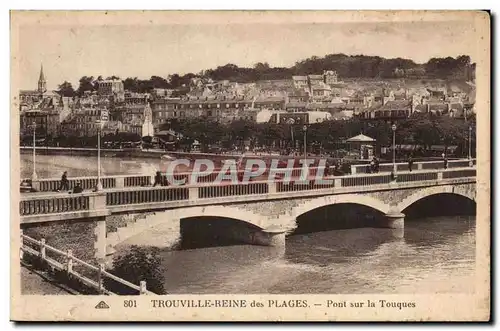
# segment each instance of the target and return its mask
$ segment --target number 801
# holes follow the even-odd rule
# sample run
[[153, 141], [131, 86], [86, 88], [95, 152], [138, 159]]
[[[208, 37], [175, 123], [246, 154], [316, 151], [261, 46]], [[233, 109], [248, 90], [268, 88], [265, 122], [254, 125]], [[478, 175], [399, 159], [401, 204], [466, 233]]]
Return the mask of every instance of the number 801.
[[136, 300], [125, 300], [124, 303], [124, 307], [136, 307]]

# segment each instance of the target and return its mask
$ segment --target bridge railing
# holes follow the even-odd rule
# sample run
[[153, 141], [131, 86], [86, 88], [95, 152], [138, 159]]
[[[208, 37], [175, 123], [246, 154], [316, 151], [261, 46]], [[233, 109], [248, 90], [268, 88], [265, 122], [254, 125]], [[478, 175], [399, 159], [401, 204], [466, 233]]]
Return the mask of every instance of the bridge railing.
[[20, 215], [25, 216], [32, 215], [56, 213], [60, 213], [89, 210], [90, 206], [90, 196], [80, 195], [74, 196], [39, 197], [33, 197], [33, 199], [20, 200]]
[[189, 191], [188, 187], [158, 187], [156, 188], [146, 188], [148, 189], [139, 188], [136, 190], [126, 190], [122, 191], [106, 192], [106, 205], [111, 206], [116, 205], [131, 204], [146, 203], [168, 201], [189, 200]]
[[[101, 182], [104, 189], [149, 186], [154, 184], [154, 175], [114, 175], [112, 176], [101, 176]], [[208, 175], [202, 172], [182, 172], [173, 174], [174, 179], [179, 180], [184, 179], [188, 185], [194, 180], [197, 184], [213, 183], [219, 174], [218, 172], [214, 172]], [[61, 185], [61, 180], [57, 178], [48, 178], [44, 179], [40, 179], [36, 181], [36, 190], [40, 192], [46, 192], [57, 191]], [[72, 190], [79, 181], [84, 190], [91, 190], [95, 188], [97, 183], [97, 178], [93, 177], [70, 177], [68, 180], [68, 190]], [[297, 177], [301, 176], [302, 168], [279, 168], [279, 172], [289, 171], [292, 177]], [[315, 176], [318, 170], [325, 167], [311, 167], [307, 170], [310, 176]], [[245, 175], [245, 170], [240, 170], [236, 172], [236, 177], [241, 178]], [[267, 169], [259, 178], [267, 178], [269, 174], [269, 169]], [[32, 179], [24, 179], [23, 182], [33, 186]], [[167, 176], [163, 174], [162, 179], [163, 184], [167, 182]]]
[[[150, 175], [121, 175], [105, 176], [101, 177], [101, 182], [104, 189], [151, 186], [154, 182], [154, 174]], [[199, 184], [204, 184], [213, 183], [219, 174], [217, 171], [209, 175], [201, 172], [184, 172], [180, 173], [176, 173], [172, 176], [177, 180], [185, 179], [187, 185], [193, 181]], [[35, 186], [31, 179], [26, 179], [22, 181], [27, 183], [41, 192], [57, 191], [61, 185], [61, 180], [56, 178], [49, 178], [37, 180]], [[70, 177], [68, 180], [68, 190], [72, 190], [79, 181], [84, 190], [90, 190], [94, 189], [97, 183], [97, 178], [93, 177]], [[429, 162], [416, 162], [414, 165], [414, 170], [443, 169], [443, 161], [431, 161]], [[303, 168], [281, 168], [276, 171], [282, 173], [285, 171], [291, 173], [292, 178], [296, 178], [302, 175]], [[352, 165], [351, 170], [353, 175], [368, 173], [369, 165]], [[470, 160], [451, 160], [449, 163], [449, 168], [467, 167]], [[379, 173], [391, 172], [393, 168], [392, 164], [380, 164], [379, 169]], [[320, 170], [325, 173], [324, 167], [309, 167], [308, 172], [309, 176], [315, 176]], [[269, 177], [269, 168], [267, 168], [263, 174], [256, 178], [251, 179], [255, 181], [261, 181]], [[405, 171], [408, 169], [407, 163], [397, 163], [397, 171]], [[241, 170], [236, 173], [237, 178], [241, 178], [245, 175], [245, 170]], [[167, 176], [163, 175], [162, 182], [167, 183]], [[476, 160], [472, 159], [474, 165]], [[192, 178], [196, 175], [196, 179]]]
[[464, 177], [471, 177], [476, 176], [476, 169], [463, 169], [454, 171], [449, 171], [443, 172], [443, 174], [442, 175], [444, 179], [461, 178]]
[[[106, 277], [137, 291], [140, 295], [156, 294], [147, 290], [146, 281], [141, 281], [139, 286], [131, 283], [106, 271], [103, 264], [95, 266], [72, 255], [72, 250], [62, 251], [45, 243], [45, 239], [37, 240], [26, 235], [24, 235], [21, 229], [20, 242], [20, 258], [23, 259], [25, 253], [35, 257], [46, 263], [51, 267], [59, 271], [65, 272], [68, 277], [75, 278], [87, 286], [94, 289], [100, 294], [117, 295], [104, 287], [103, 281]], [[95, 279], [91, 279], [92, 275], [96, 275]]]
[[20, 205], [20, 216], [25, 216], [83, 210], [94, 210], [98, 205], [102, 208], [135, 204], [170, 202], [194, 202], [198, 200], [239, 196], [246, 196], [250, 199], [254, 196], [291, 192], [320, 190], [347, 187], [367, 187], [392, 183], [422, 182], [475, 177], [476, 173], [476, 168], [458, 168], [456, 169], [424, 170], [409, 172], [401, 172], [397, 174], [397, 180], [393, 182], [390, 174], [372, 174], [344, 176], [323, 178], [331, 181], [327, 183], [321, 183], [315, 179], [297, 180], [286, 182], [282, 180], [272, 181], [259, 181], [246, 183], [232, 184], [225, 183], [216, 185], [204, 184], [180, 186], [154, 187], [130, 187], [122, 189], [115, 189], [97, 193], [64, 194], [53, 196], [46, 195], [42, 196], [22, 195]]
[[[185, 189], [187, 193], [183, 193], [179, 198], [175, 198], [171, 195], [163, 194], [167, 198], [161, 201], [176, 201], [183, 200], [188, 201], [193, 201], [205, 199], [241, 196], [250, 196], [290, 192], [319, 190], [346, 187], [367, 187], [375, 185], [386, 184], [391, 183], [391, 174], [366, 174], [363, 176], [330, 176], [324, 179], [330, 180], [329, 184], [319, 182], [314, 179], [285, 181], [281, 180], [269, 181], [260, 181], [236, 184], [202, 185], [204, 184], [181, 187], [168, 187], [160, 189], [167, 191], [172, 190]], [[444, 178], [452, 178], [475, 177], [475, 169], [467, 169], [457, 169], [425, 170], [419, 171], [398, 173], [396, 183], [423, 181], [433, 181]], [[123, 195], [107, 192], [108, 200], [111, 195], [116, 196], [113, 205], [126, 205], [132, 201], [151, 202], [157, 202], [157, 199], [153, 201], [146, 198], [129, 198], [126, 200], [122, 199]], [[139, 196], [144, 196], [144, 192], [149, 192], [155, 188], [139, 188], [140, 193], [131, 188], [128, 194]], [[448, 177], [441, 176], [445, 173], [449, 173]]]
[[[441, 159], [437, 161], [431, 161], [413, 162], [413, 170], [444, 169], [444, 163]], [[469, 166], [469, 162], [472, 161], [473, 165], [476, 165], [476, 159], [460, 159], [456, 160], [448, 160], [448, 168], [456, 168], [465, 167]], [[368, 164], [364, 164], [360, 165], [351, 165], [351, 173], [354, 174], [369, 173], [370, 165]], [[391, 172], [393, 169], [393, 163], [383, 163], [379, 165], [379, 172]], [[404, 171], [408, 170], [408, 162], [396, 162], [397, 171]]]

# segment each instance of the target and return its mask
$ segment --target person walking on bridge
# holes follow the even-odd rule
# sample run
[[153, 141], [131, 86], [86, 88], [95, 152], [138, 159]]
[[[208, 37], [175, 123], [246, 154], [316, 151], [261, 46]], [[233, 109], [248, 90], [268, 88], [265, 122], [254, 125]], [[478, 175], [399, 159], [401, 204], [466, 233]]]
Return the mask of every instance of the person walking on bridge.
[[67, 171], [64, 171], [62, 176], [61, 179], [60, 186], [58, 190], [58, 191], [65, 190], [69, 190], [69, 182], [67, 178]]
[[155, 185], [160, 185], [161, 187], [162, 183], [162, 178], [161, 173], [162, 172], [158, 171], [156, 173], [154, 182], [153, 187], [157, 186]]

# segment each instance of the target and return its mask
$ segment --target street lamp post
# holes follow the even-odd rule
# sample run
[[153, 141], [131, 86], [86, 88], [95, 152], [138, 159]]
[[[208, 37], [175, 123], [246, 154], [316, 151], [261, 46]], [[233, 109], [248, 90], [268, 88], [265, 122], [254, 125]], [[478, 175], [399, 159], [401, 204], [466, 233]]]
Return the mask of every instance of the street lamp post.
[[34, 120], [32, 124], [33, 132], [33, 164], [32, 181], [37, 180], [36, 167], [36, 123]]
[[103, 189], [101, 181], [101, 172], [100, 153], [100, 144], [101, 128], [101, 124], [102, 122], [100, 120], [96, 121], [96, 122], [98, 129], [98, 167], [97, 178], [96, 191], [100, 191]]
[[469, 130], [468, 147], [468, 153], [469, 165], [472, 166], [472, 161], [471, 146], [472, 130], [472, 126], [469, 126]]
[[395, 154], [396, 156], [395, 149], [395, 133], [397, 128], [395, 123], [391, 127], [393, 134], [392, 151], [393, 149], [393, 179], [396, 180], [397, 176], [397, 169], [395, 159], [396, 159]]
[[307, 126], [305, 125], [303, 126], [304, 138], [304, 164], [306, 164], [307, 154]]

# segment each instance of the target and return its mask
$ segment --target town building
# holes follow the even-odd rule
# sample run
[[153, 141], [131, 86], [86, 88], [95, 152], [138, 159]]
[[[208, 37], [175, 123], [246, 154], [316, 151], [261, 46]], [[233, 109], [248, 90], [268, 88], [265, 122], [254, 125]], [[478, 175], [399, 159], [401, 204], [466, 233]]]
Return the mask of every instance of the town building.
[[293, 90], [289, 92], [288, 91], [286, 99], [286, 103], [306, 102], [308, 102], [310, 98], [309, 93], [303, 90]]
[[20, 135], [31, 135], [33, 130], [33, 124], [35, 122], [36, 132], [43, 136], [57, 136], [59, 133], [59, 123], [69, 115], [73, 106], [71, 98], [61, 97], [56, 91], [47, 91], [47, 83], [42, 66], [41, 66], [36, 90], [21, 90], [19, 94], [20, 126]]
[[106, 96], [119, 95], [124, 93], [124, 86], [123, 81], [119, 80], [103, 80], [97, 82], [98, 86], [98, 94], [101, 95]]
[[328, 85], [332, 85], [337, 84], [339, 83], [338, 78], [337, 72], [332, 70], [325, 70], [323, 73], [324, 79], [324, 83]]
[[[99, 125], [98, 121], [101, 121], [101, 116], [103, 111], [108, 111], [105, 109], [87, 108], [85, 109], [80, 109], [77, 111], [72, 112], [70, 116], [60, 123], [60, 129], [61, 135], [72, 136], [96, 136], [99, 130]], [[104, 125], [106, 123], [101, 123]]]
[[293, 84], [296, 89], [304, 89], [309, 87], [309, 83], [308, 76], [292, 76]]
[[158, 99], [154, 100], [151, 104], [152, 114], [152, 120], [153, 126], [157, 127], [161, 124], [164, 123], [170, 119], [178, 118], [178, 114], [179, 108], [180, 98], [164, 98], [162, 99]]
[[360, 118], [368, 120], [393, 120], [407, 118], [412, 114], [414, 110], [412, 106], [412, 102], [408, 100], [391, 100], [377, 108], [371, 108], [364, 111], [359, 114]]
[[58, 97], [59, 95], [53, 91], [47, 92], [47, 84], [43, 70], [43, 64], [40, 69], [39, 78], [36, 90], [20, 90], [19, 95], [19, 107], [20, 111], [28, 110], [32, 110], [39, 109], [44, 100], [49, 97]]
[[33, 130], [35, 127], [36, 133], [39, 137], [46, 137], [50, 136], [54, 137], [59, 135], [60, 112], [53, 110], [29, 110], [21, 113], [20, 118], [20, 134], [23, 136], [30, 136], [33, 134]]

